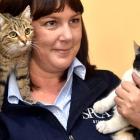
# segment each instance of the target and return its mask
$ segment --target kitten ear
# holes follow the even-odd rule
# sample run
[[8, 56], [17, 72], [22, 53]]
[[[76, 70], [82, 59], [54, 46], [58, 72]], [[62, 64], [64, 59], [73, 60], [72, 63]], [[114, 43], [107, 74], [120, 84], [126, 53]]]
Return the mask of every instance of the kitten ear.
[[25, 18], [29, 20], [31, 20], [31, 12], [29, 4], [21, 14], [21, 18]]
[[134, 40], [134, 47], [135, 55], [140, 54], [140, 47]]

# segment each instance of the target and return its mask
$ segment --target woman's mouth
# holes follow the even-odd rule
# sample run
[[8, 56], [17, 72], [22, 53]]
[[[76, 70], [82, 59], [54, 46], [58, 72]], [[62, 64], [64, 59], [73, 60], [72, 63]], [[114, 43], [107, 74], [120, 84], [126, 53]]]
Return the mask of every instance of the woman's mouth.
[[61, 54], [65, 55], [70, 53], [72, 49], [72, 48], [68, 49], [55, 49], [55, 51]]

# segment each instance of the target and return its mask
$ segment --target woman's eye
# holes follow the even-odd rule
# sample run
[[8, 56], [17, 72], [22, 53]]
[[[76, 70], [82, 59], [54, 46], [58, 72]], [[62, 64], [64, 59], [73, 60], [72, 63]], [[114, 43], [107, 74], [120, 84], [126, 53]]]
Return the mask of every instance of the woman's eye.
[[11, 31], [9, 34], [10, 37], [12, 38], [16, 38], [18, 35], [15, 31]]
[[72, 24], [75, 24], [80, 23], [81, 19], [82, 18], [74, 18], [70, 20], [71, 25]]
[[32, 29], [30, 28], [26, 28], [25, 31], [25, 35], [29, 35], [31, 33]]
[[57, 22], [54, 20], [50, 20], [52, 21], [47, 21], [45, 24], [45, 25], [48, 29], [52, 29], [56, 27], [57, 26]]

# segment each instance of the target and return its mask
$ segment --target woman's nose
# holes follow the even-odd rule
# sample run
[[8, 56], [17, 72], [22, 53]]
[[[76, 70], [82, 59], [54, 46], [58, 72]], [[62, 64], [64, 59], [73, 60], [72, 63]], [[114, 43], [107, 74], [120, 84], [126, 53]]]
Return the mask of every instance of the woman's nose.
[[62, 30], [60, 38], [62, 40], [66, 40], [67, 41], [72, 40], [73, 36], [71, 27], [67, 24], [65, 25], [61, 28]]

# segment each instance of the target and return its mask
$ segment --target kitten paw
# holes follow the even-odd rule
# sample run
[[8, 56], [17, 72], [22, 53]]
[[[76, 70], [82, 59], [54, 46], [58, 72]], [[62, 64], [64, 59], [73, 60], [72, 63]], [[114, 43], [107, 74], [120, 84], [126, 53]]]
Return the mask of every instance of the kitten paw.
[[123, 131], [120, 131], [112, 135], [112, 139], [115, 140], [136, 140], [136, 139], [133, 134], [133, 133], [128, 132], [121, 130]]
[[97, 113], [101, 114], [105, 112], [106, 111], [106, 107], [104, 106], [106, 106], [103, 101], [102, 99], [101, 101], [97, 101], [93, 106], [94, 111]]
[[105, 134], [113, 132], [112, 131], [112, 127], [114, 126], [110, 127], [110, 125], [105, 121], [101, 121], [97, 123], [96, 128], [99, 132]]

